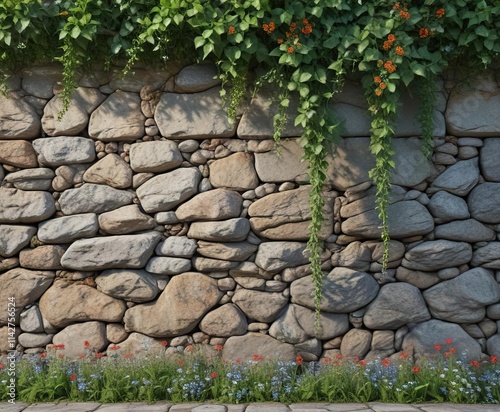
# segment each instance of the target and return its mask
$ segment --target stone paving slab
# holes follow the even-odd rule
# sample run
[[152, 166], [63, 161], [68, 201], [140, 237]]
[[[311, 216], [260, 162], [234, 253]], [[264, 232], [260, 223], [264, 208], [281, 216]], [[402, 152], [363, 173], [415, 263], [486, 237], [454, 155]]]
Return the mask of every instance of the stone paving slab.
[[78, 403], [70, 403], [62, 402], [60, 403], [47, 403], [33, 404], [22, 411], [25, 412], [87, 412], [93, 412], [97, 410], [102, 404], [98, 403], [82, 402]]
[[0, 404], [0, 412], [20, 412], [26, 409], [29, 405], [30, 404], [18, 402], [14, 403], [16, 404], [11, 404], [7, 402]]
[[192, 412], [227, 412], [227, 407], [223, 405], [202, 405], [196, 407], [192, 409]]
[[398, 404], [398, 405], [382, 403], [369, 403], [368, 406], [375, 412], [418, 412], [422, 410], [412, 405], [408, 405]]
[[143, 402], [134, 402], [132, 403], [108, 404], [104, 404], [99, 407], [95, 412], [127, 412], [131, 411], [150, 412], [168, 412], [173, 405], [174, 404], [166, 404], [160, 403], [150, 404]]
[[279, 403], [252, 403], [246, 408], [245, 412], [291, 412], [291, 410], [287, 405]]
[[500, 405], [498, 404], [495, 405], [491, 404], [486, 405], [484, 404], [460, 404], [443, 403], [439, 404], [421, 404], [417, 405], [421, 411], [428, 412], [500, 412]]

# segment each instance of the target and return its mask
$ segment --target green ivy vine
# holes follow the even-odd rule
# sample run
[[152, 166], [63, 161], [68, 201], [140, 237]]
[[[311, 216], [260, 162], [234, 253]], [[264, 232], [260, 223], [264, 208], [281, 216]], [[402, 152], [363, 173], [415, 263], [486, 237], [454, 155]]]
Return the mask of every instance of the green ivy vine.
[[312, 220], [308, 245], [314, 282], [316, 286], [315, 301], [319, 317], [322, 282], [321, 259], [322, 243], [319, 235], [322, 224], [328, 151], [341, 135], [339, 122], [332, 115], [330, 99], [340, 91], [347, 74], [357, 73], [361, 76], [371, 116], [371, 151], [375, 157], [375, 168], [369, 173], [377, 189], [377, 206], [381, 223], [381, 237], [385, 245], [382, 271], [387, 269], [389, 233], [388, 210], [391, 172], [394, 167], [392, 141], [398, 110], [398, 100], [402, 90], [418, 84], [422, 101], [419, 118], [422, 126], [423, 150], [428, 157], [432, 154], [433, 121], [436, 98], [436, 77], [451, 64], [465, 63], [473, 67], [486, 67], [500, 55], [500, 6], [496, 0], [426, 0], [405, 1], [383, 0], [128, 0], [4, 0], [0, 5], [0, 78], [33, 61], [60, 61], [63, 67], [63, 112], [67, 109], [80, 72], [90, 67], [93, 61], [126, 62], [124, 72], [131, 70], [138, 61], [161, 64], [170, 59], [212, 60], [217, 64], [223, 85], [221, 94], [227, 105], [229, 118], [233, 120], [238, 116], [238, 108], [245, 95], [250, 72], [257, 66], [267, 72], [256, 81], [257, 86], [270, 82], [277, 84], [277, 114], [274, 119], [276, 142], [285, 126], [291, 98], [296, 96], [299, 102], [294, 124], [302, 126], [303, 134], [300, 140], [309, 169], [311, 188], [310, 204]]

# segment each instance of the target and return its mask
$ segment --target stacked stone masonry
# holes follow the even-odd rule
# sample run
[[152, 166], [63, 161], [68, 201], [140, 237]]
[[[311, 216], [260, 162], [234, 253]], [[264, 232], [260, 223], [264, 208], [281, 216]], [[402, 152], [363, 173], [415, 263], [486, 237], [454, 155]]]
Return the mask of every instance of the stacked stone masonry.
[[488, 72], [464, 88], [450, 80], [440, 82], [434, 121], [434, 153], [431, 163], [420, 153], [418, 103], [409, 93], [402, 96], [394, 143], [396, 162], [389, 211], [391, 236], [388, 272], [381, 273], [382, 246], [373, 185], [367, 176], [375, 161], [369, 153], [369, 116], [361, 88], [351, 81], [332, 103], [332, 109], [344, 123], [344, 138], [331, 157], [325, 194], [324, 223], [322, 228], [324, 284], [320, 330], [314, 328], [314, 294], [306, 247], [310, 218], [307, 164], [301, 161], [300, 130], [289, 120], [278, 151], [273, 140], [274, 90], [264, 89], [243, 104], [236, 123], [229, 122], [221, 100], [213, 64], [182, 67], [171, 65], [161, 71], [139, 68], [127, 76], [99, 71], [81, 78], [68, 111], [59, 120], [61, 71], [57, 66], [30, 67], [11, 77], [8, 96], [0, 96], [0, 305], [0, 352], [12, 349], [8, 346], [7, 299], [15, 297], [17, 349], [27, 355], [40, 353], [55, 345], [65, 345], [60, 353], [74, 358], [86, 353], [85, 340], [95, 352], [124, 355], [156, 350], [172, 354], [196, 347], [210, 355], [218, 354], [227, 360], [251, 358], [255, 354], [291, 361], [299, 353], [306, 361], [343, 356], [369, 360], [380, 357], [398, 358], [401, 350], [417, 358], [435, 352], [434, 345], [452, 339], [454, 348], [471, 360], [500, 353], [500, 77]]

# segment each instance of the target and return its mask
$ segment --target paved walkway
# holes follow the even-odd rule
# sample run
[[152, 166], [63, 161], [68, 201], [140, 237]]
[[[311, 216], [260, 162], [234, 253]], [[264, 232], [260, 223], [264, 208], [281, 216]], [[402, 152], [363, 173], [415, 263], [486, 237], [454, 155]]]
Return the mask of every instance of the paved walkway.
[[287, 405], [278, 403], [255, 403], [247, 405], [201, 404], [180, 404], [158, 403], [151, 404], [143, 403], [102, 404], [97, 403], [49, 403], [31, 404], [16, 403], [15, 405], [7, 404], [0, 405], [0, 412], [103, 412], [228, 412], [500, 412], [500, 405], [479, 405], [443, 403], [439, 404], [417, 404], [413, 405], [376, 403], [353, 404], [305, 403]]

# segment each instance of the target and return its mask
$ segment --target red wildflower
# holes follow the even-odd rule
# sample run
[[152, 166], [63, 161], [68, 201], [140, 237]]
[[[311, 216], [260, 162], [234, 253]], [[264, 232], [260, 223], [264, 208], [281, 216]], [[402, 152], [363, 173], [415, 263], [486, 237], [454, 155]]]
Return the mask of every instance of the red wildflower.
[[443, 8], [441, 8], [436, 11], [436, 17], [439, 19], [443, 17], [444, 17], [445, 13], [445, 9]]
[[296, 361], [297, 365], [302, 365], [303, 363], [303, 357], [299, 355], [296, 356]]
[[437, 344], [435, 346], [434, 344], [434, 348], [436, 351], [440, 351], [441, 349], [441, 345]]
[[0, 370], [4, 369], [5, 367], [5, 365], [0, 363]]
[[302, 33], [306, 35], [310, 34], [312, 31], [312, 26], [308, 24], [306, 25], [302, 28]]
[[189, 345], [185, 347], [185, 351], [190, 352], [192, 352], [194, 348], [193, 347], [192, 345]]
[[39, 353], [39, 358], [41, 359], [46, 358], [47, 354], [48, 353], [44, 352], [40, 354]]
[[233, 35], [235, 32], [235, 28], [232, 26], [231, 25], [228, 29], [228, 33], [229, 35]]
[[242, 360], [239, 358], [235, 360], [235, 363], [239, 363], [238, 364], [242, 363]]
[[388, 41], [384, 41], [383, 48], [383, 49], [387, 51], [388, 50], [392, 47], [392, 43]]
[[117, 350], [121, 347], [119, 345], [113, 344], [114, 345], [110, 345], [109, 349], [115, 351], [113, 350]]
[[77, 376], [76, 374], [71, 374], [69, 377], [70, 380], [72, 381], [76, 380]]
[[456, 353], [456, 348], [452, 347], [449, 349], [450, 354], [451, 353]]
[[498, 360], [498, 356], [494, 355], [493, 354], [490, 358], [490, 362], [493, 364], [496, 364]]
[[420, 38], [424, 39], [425, 38], [429, 36], [429, 30], [426, 28], [420, 28], [419, 33]]
[[412, 372], [415, 373], [419, 373], [421, 371], [420, 367], [415, 365], [412, 369]]
[[184, 364], [184, 360], [180, 359], [182, 360], [178, 360], [177, 363], [179, 366], [183, 366]]
[[399, 14], [400, 16], [401, 17], [405, 19], [409, 19], [410, 17], [410, 13], [406, 10], [401, 10]]
[[292, 32], [296, 29], [297, 25], [295, 22], [292, 22], [290, 25], [290, 31]]
[[389, 358], [384, 358], [383, 360], [382, 358], [381, 364], [385, 367], [386, 367], [390, 366], [390, 362]]
[[103, 358], [104, 357], [104, 353], [100, 353], [96, 352], [95, 355], [96, 358], [99, 359]]
[[79, 357], [79, 359], [83, 359], [87, 356], [84, 354], [80, 354]]
[[387, 39], [390, 43], [394, 43], [396, 39], [394, 35], [395, 34], [389, 34]]
[[215, 371], [211, 373], [210, 377], [213, 379], [215, 379], [217, 377], [217, 373]]
[[478, 361], [476, 360], [474, 360], [470, 362], [471, 366], [478, 368], [480, 365]]
[[367, 361], [366, 360], [362, 360], [358, 362], [358, 365], [361, 366], [365, 366], [367, 365]]
[[166, 340], [164, 340], [160, 342], [162, 346], [167, 346], [168, 345], [168, 341]]
[[453, 343], [453, 340], [451, 338], [447, 338], [449, 339], [446, 339], [445, 343], [448, 345]]
[[84, 344], [85, 348], [90, 348], [90, 343], [88, 341], [84, 341]]
[[305, 25], [309, 24], [307, 17], [306, 19], [305, 17], [302, 21], [303, 24]]
[[253, 356], [253, 360], [256, 361], [262, 361], [264, 360], [264, 356], [259, 354], [254, 354]]
[[406, 353], [405, 352], [401, 352], [400, 355], [400, 359], [408, 359], [409, 355]]
[[449, 358], [447, 357], [451, 356], [451, 352], [447, 351], [445, 352], [444, 353], [444, 357]]
[[224, 350], [223, 349], [223, 346], [221, 345], [215, 345], [215, 350], [220, 351]]
[[331, 362], [331, 358], [329, 357], [325, 357], [321, 359], [322, 362], [326, 364], [327, 364]]

